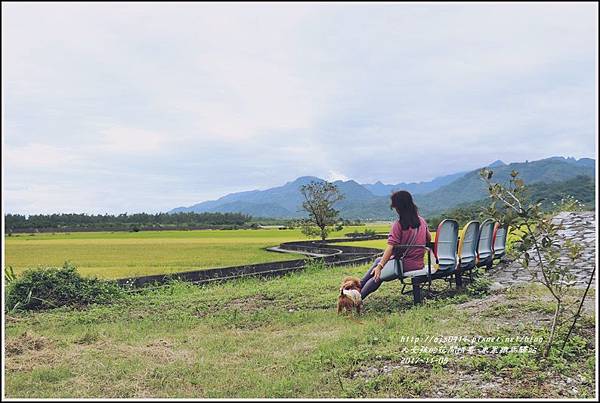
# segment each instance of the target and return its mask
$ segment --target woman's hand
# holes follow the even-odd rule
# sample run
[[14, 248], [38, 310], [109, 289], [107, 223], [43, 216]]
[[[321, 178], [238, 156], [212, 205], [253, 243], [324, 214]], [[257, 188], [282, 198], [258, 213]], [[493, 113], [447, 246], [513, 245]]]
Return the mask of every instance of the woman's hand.
[[393, 253], [393, 245], [387, 245], [387, 246], [383, 254], [383, 255], [376, 266], [373, 270], [372, 272], [374, 280], [378, 282], [380, 281], [380, 278], [381, 272], [384, 266], [384, 264], [388, 262]]
[[380, 278], [382, 267], [380, 263], [373, 269], [373, 277], [378, 283], [380, 280]]

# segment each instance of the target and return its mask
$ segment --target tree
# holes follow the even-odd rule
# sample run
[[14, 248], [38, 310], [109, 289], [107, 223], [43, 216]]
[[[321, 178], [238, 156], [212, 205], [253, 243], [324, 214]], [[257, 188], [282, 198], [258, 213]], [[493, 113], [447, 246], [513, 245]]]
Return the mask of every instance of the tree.
[[305, 199], [302, 205], [302, 209], [308, 212], [309, 217], [301, 222], [301, 228], [303, 233], [309, 237], [317, 235], [324, 241], [327, 237], [332, 227], [338, 220], [339, 211], [334, 209], [333, 205], [344, 198], [335, 184], [325, 181], [319, 182], [313, 181], [308, 184], [301, 186], [300, 191]]
[[[592, 272], [585, 292], [579, 301], [576, 313], [570, 319], [566, 318], [568, 305], [567, 301], [570, 289], [575, 285], [574, 266], [577, 260], [581, 255], [581, 246], [566, 238], [561, 244], [559, 234], [562, 224], [553, 220], [552, 216], [543, 211], [542, 207], [543, 199], [532, 201], [527, 196], [527, 190], [523, 180], [519, 178], [517, 171], [512, 171], [509, 184], [505, 186], [491, 181], [493, 171], [483, 168], [480, 173], [481, 177], [487, 184], [492, 202], [488, 212], [502, 223], [512, 227], [511, 235], [514, 237], [513, 252], [524, 268], [530, 271], [534, 280], [543, 284], [552, 296], [555, 303], [554, 316], [549, 331], [549, 338], [543, 353], [544, 358], [548, 356], [560, 328], [572, 320], [568, 333], [563, 339], [561, 351], [563, 351], [576, 323], [580, 316], [582, 307], [595, 272], [595, 266]], [[566, 202], [565, 206], [570, 209], [575, 208], [577, 202], [574, 198], [572, 203]], [[560, 261], [561, 252], [566, 252], [567, 261]]]

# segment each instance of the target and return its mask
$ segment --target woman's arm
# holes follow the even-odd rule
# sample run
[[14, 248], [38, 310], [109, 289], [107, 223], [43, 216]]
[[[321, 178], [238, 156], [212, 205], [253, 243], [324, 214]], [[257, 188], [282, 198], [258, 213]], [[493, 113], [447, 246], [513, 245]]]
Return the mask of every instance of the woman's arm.
[[376, 281], [379, 281], [381, 272], [382, 269], [389, 260], [393, 253], [393, 245], [387, 245], [382, 258], [381, 260], [373, 270], [373, 276]]

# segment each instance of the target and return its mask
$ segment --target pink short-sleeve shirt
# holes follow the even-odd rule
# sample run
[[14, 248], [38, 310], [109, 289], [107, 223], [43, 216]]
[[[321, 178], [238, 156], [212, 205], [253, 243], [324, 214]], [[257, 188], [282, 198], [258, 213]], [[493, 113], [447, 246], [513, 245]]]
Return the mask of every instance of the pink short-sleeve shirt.
[[[391, 230], [388, 236], [388, 245], [407, 245], [416, 230], [416, 238], [410, 243], [413, 245], [425, 245], [430, 238], [427, 224], [424, 218], [418, 216], [421, 224], [418, 229], [410, 228], [406, 230], [403, 230], [399, 220], [396, 220], [392, 225]], [[424, 248], [409, 248], [404, 258], [404, 270], [407, 271], [417, 270], [424, 267]]]

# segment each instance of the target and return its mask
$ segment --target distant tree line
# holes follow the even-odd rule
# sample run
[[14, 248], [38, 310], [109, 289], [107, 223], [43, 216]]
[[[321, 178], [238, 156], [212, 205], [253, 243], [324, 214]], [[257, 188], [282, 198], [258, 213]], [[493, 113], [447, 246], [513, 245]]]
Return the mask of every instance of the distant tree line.
[[5, 214], [5, 227], [7, 232], [16, 232], [30, 230], [59, 229], [69, 228], [69, 230], [84, 229], [88, 230], [97, 228], [104, 229], [112, 228], [117, 229], [133, 229], [140, 228], [147, 229], [151, 227], [204, 227], [208, 228], [215, 227], [221, 228], [228, 227], [243, 227], [253, 218], [249, 215], [238, 213], [207, 213], [182, 212], [173, 214], [165, 213], [149, 214], [143, 213], [111, 215], [65, 214], [54, 214], [46, 215], [40, 214], [27, 216], [18, 214]]

